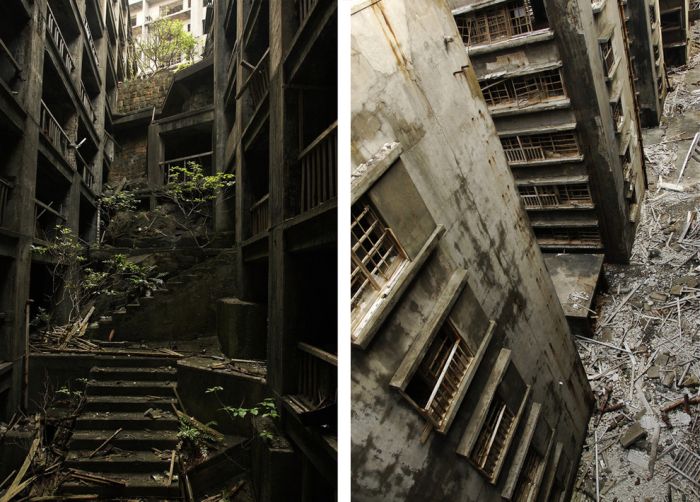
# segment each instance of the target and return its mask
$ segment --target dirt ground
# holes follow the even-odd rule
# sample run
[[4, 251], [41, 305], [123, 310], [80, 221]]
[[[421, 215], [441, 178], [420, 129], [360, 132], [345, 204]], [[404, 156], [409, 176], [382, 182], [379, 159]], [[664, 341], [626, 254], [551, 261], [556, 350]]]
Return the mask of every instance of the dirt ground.
[[[578, 341], [577, 346], [598, 402], [589, 425], [589, 431], [578, 472], [573, 500], [596, 500], [596, 478], [601, 501], [627, 501], [700, 500], [700, 353], [700, 162], [691, 158], [679, 182], [679, 172], [695, 134], [700, 131], [700, 52], [694, 42], [691, 61], [686, 68], [668, 74], [673, 91], [667, 96], [663, 121], [660, 127], [645, 130], [643, 136], [649, 187], [644, 200], [631, 263], [625, 266], [606, 265], [605, 275], [610, 288], [600, 298], [596, 331], [592, 341]], [[659, 176], [663, 182], [681, 184], [683, 192], [661, 188]], [[700, 24], [693, 27], [693, 42], [700, 40]]]

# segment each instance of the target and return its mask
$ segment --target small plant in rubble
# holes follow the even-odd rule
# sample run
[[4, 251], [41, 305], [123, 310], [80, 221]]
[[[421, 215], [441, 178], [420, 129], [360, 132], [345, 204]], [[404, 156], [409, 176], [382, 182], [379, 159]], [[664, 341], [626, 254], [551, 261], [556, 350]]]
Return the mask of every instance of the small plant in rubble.
[[113, 193], [105, 193], [99, 198], [102, 209], [111, 215], [123, 211], [135, 211], [138, 206], [136, 195], [133, 191], [125, 190], [121, 190]]

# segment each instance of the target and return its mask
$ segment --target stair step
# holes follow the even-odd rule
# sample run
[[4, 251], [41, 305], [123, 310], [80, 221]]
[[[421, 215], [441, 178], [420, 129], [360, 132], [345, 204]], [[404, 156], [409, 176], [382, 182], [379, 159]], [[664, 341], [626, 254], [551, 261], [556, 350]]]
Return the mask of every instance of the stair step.
[[87, 396], [85, 406], [85, 411], [135, 412], [144, 412], [150, 408], [169, 411], [172, 410], [172, 405], [176, 403], [174, 398], [146, 396]]
[[160, 356], [142, 355], [133, 352], [130, 354], [118, 355], [108, 359], [103, 359], [98, 362], [105, 367], [120, 367], [143, 368], [160, 368], [175, 367], [178, 357], [166, 355]]
[[[108, 443], [112, 446], [122, 449], [141, 451], [149, 451], [153, 448], [162, 449], [172, 449], [176, 447], [178, 440], [177, 431], [145, 431], [123, 430], [114, 438]], [[69, 450], [88, 450], [93, 451], [112, 435], [118, 429], [110, 430], [77, 430], [72, 435], [69, 446]]]
[[126, 380], [149, 381], [176, 381], [177, 372], [175, 368], [171, 366], [150, 368], [122, 366], [124, 367], [93, 367], [90, 372], [91, 378], [98, 380]]
[[94, 450], [73, 450], [68, 453], [65, 461], [67, 466], [90, 472], [130, 473], [161, 472], [169, 470], [171, 450], [164, 450], [163, 458], [151, 451], [128, 451], [118, 450], [102, 455], [98, 452], [93, 458], [88, 457]]
[[171, 396], [174, 394], [175, 384], [171, 382], [147, 381], [119, 380], [106, 380], [98, 381], [89, 379], [86, 390], [86, 394], [91, 396]]
[[99, 429], [110, 430], [114, 430], [121, 428], [128, 430], [178, 430], [179, 422], [176, 416], [172, 413], [166, 410], [160, 410], [159, 418], [152, 418], [143, 414], [146, 412], [119, 412], [99, 411], [82, 413], [77, 419], [75, 423], [75, 430], [95, 430]]
[[106, 497], [110, 500], [116, 500], [129, 497], [164, 497], [175, 498], [179, 496], [179, 484], [175, 479], [168, 487], [163, 484], [167, 482], [167, 477], [161, 473], [156, 473], [161, 477], [155, 481], [150, 473], [142, 474], [117, 474], [105, 472], [97, 472], [93, 474], [126, 482], [127, 486], [121, 487], [83, 481], [72, 478], [62, 484], [61, 493], [74, 495], [93, 494]]

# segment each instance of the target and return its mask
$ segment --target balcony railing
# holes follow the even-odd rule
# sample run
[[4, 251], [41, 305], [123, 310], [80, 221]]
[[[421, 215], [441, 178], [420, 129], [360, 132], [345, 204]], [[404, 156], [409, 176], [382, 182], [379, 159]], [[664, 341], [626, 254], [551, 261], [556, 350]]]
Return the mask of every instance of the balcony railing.
[[299, 26], [302, 26], [309, 15], [315, 6], [318, 2], [318, 0], [297, 0], [297, 8], [298, 14]]
[[[13, 71], [10, 81], [6, 81], [7, 85], [12, 85], [14, 81], [20, 77], [22, 72], [22, 69], [20, 65], [16, 60], [13, 54], [10, 50], [6, 45], [2, 39], [0, 39], [0, 61], [4, 60], [8, 62]], [[4, 79], [2, 74], [0, 77]]]
[[44, 241], [49, 241], [56, 237], [57, 233], [56, 226], [65, 225], [66, 219], [61, 212], [61, 206], [56, 209], [45, 203], [35, 199], [35, 238]]
[[60, 57], [69, 73], [72, 73], [75, 68], [75, 65], [68, 46], [50, 7], [48, 7], [47, 30], [56, 47]]
[[99, 67], [100, 65], [99, 60], [91, 31], [86, 17], [83, 21], [83, 24], [86, 31], [88, 44], [95, 60], [96, 65]]
[[161, 174], [162, 184], [167, 185], [171, 180], [171, 176], [176, 176], [171, 172], [173, 167], [183, 167], [188, 166], [191, 164], [196, 164], [202, 166], [209, 165], [211, 161], [212, 151], [202, 153], [168, 160], [159, 163]]
[[7, 208], [9, 197], [10, 192], [13, 186], [10, 182], [0, 177], [0, 224], [2, 224], [4, 220]]
[[84, 105], [87, 112], [94, 124], [97, 120], [96, 113], [91, 100], [82, 80], [80, 80], [79, 85], [81, 100]]
[[269, 229], [270, 225], [269, 193], [268, 193], [252, 205], [250, 209], [251, 221], [251, 236], [254, 236]]
[[310, 411], [334, 404], [337, 398], [337, 356], [301, 341], [298, 345], [298, 390], [293, 400], [302, 408]]
[[269, 72], [268, 68], [269, 54], [269, 47], [254, 67], [245, 61], [242, 63], [249, 69], [250, 73], [242, 88], [237, 98], [247, 89], [250, 88], [251, 102], [255, 110], [267, 94], [269, 89]]
[[44, 101], [42, 99], [41, 106], [41, 127], [43, 132], [54, 146], [64, 158], [72, 165], [68, 156], [69, 145], [73, 142], [50, 111]]
[[91, 190], [95, 191], [95, 183], [94, 166], [88, 163], [76, 150], [76, 154], [77, 168], [80, 175], [84, 182]]
[[337, 154], [337, 120], [322, 133], [308, 146], [301, 152], [298, 159], [301, 171], [300, 212], [305, 212], [337, 196]]

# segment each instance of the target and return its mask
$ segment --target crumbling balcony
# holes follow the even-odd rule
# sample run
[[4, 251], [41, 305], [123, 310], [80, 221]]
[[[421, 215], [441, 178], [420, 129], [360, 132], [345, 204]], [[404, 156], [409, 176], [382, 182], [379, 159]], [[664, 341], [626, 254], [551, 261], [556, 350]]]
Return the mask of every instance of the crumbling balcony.
[[591, 228], [535, 227], [534, 232], [539, 245], [544, 248], [571, 248], [598, 249], [602, 247], [600, 233], [597, 228]]
[[241, 96], [246, 90], [250, 91], [251, 102], [253, 110], [256, 110], [260, 104], [267, 95], [269, 90], [269, 47], [254, 66], [242, 59], [242, 64], [249, 72], [248, 76], [238, 94], [237, 98]]
[[89, 25], [87, 18], [83, 19], [83, 25], [85, 29], [86, 35], [86, 42], [90, 50], [90, 52], [94, 60], [95, 65], [98, 67], [100, 66], [99, 60], [93, 37]]
[[337, 120], [324, 131], [301, 152], [298, 158], [300, 173], [301, 188], [300, 193], [300, 212], [304, 213], [336, 197], [337, 191]]
[[529, 185], [522, 185], [518, 187], [519, 192], [526, 209], [556, 209], [593, 208], [593, 202], [588, 184], [584, 183], [578, 183], [574, 184], [564, 184], [542, 185], [531, 186]]
[[79, 82], [79, 89], [82, 103], [87, 111], [89, 117], [92, 121], [93, 125], [97, 120], [97, 116], [88, 92], [85, 87], [85, 86], [81, 79]]
[[550, 69], [531, 74], [514, 76], [509, 78], [500, 78], [495, 81], [491, 79], [479, 82], [486, 102], [493, 111], [503, 108], [523, 108], [551, 100], [565, 98], [566, 94], [560, 69]]
[[543, 9], [533, 9], [533, 2], [529, 0], [516, 0], [481, 10], [455, 14], [455, 19], [459, 31], [465, 45], [470, 46], [489, 44], [549, 27]]
[[579, 145], [574, 131], [560, 131], [546, 134], [532, 134], [502, 137], [501, 140], [506, 157], [510, 165], [516, 165], [553, 160], [561, 160], [580, 156]]
[[10, 181], [0, 177], [0, 225], [4, 224], [5, 214], [7, 210], [10, 192], [14, 186]]
[[66, 224], [66, 219], [62, 212], [62, 206], [52, 207], [54, 204], [47, 204], [39, 200], [35, 199], [35, 239], [46, 242], [53, 240], [57, 235], [57, 227], [62, 226]]
[[76, 67], [66, 41], [61, 31], [50, 6], [47, 6], [48, 10], [47, 17], [47, 22], [46, 26], [49, 37], [52, 41], [57, 52], [63, 63], [65, 68], [70, 75]]
[[250, 210], [250, 216], [251, 236], [255, 236], [263, 232], [266, 232], [269, 228], [271, 223], [270, 218], [269, 195], [268, 193], [251, 205]]
[[95, 183], [94, 166], [90, 164], [76, 151], [76, 157], [77, 169], [82, 179], [85, 184], [90, 190], [95, 191], [96, 188]]
[[50, 142], [68, 163], [73, 167], [75, 167], [74, 163], [69, 155], [69, 148], [72, 143], [71, 139], [51, 112], [44, 101], [42, 99], [41, 106], [41, 130]]
[[12, 52], [3, 40], [0, 37], [0, 77], [10, 89], [14, 89], [15, 84], [20, 80], [22, 72], [22, 68], [18, 61], [15, 58]]

